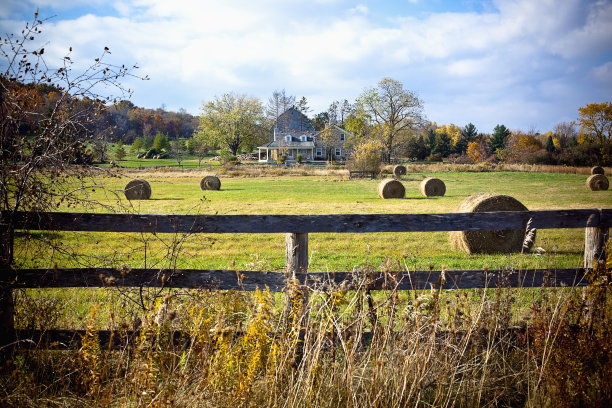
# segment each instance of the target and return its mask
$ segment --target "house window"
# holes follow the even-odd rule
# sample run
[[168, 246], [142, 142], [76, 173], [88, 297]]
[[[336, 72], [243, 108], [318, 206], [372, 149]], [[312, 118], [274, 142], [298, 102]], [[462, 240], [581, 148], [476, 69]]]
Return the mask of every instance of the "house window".
[[307, 137], [306, 135], [302, 135], [300, 139], [301, 139], [302, 142], [306, 142], [307, 141]]
[[292, 138], [290, 135], [286, 135], [288, 136], [285, 136], [285, 141], [287, 142], [291, 142]]
[[323, 155], [322, 152], [322, 148], [318, 147], [317, 149], [316, 147], [316, 156], [321, 157]]
[[343, 132], [340, 136], [340, 141], [345, 141], [345, 135]]
[[335, 155], [337, 156], [341, 156], [341, 150], [340, 148], [336, 148], [335, 151]]

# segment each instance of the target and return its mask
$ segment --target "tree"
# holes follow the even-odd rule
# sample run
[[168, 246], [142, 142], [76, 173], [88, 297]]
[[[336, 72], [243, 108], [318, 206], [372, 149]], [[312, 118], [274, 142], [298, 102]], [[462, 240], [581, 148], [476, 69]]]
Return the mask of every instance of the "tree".
[[490, 143], [491, 150], [494, 154], [498, 149], [503, 149], [506, 145], [506, 143], [511, 133], [504, 125], [499, 125], [499, 124], [495, 127]]
[[132, 151], [139, 153], [140, 151], [146, 147], [146, 142], [144, 138], [142, 137], [136, 137], [133, 142], [132, 147]]
[[345, 119], [353, 112], [354, 108], [348, 101], [349, 100], [344, 99], [344, 100], [340, 105], [338, 109], [338, 113], [340, 117], [340, 121], [339, 125], [343, 128], [345, 128]]
[[326, 110], [325, 112], [321, 112], [315, 115], [315, 116], [312, 121], [313, 126], [316, 131], [320, 131], [324, 129], [330, 121], [329, 114]]
[[153, 149], [155, 149], [157, 153], [161, 153], [162, 150], [167, 150], [170, 148], [170, 144], [168, 139], [166, 135], [160, 132], [158, 132], [155, 137], [154, 141], [153, 142]]
[[571, 144], [575, 144], [577, 140], [576, 124], [572, 121], [573, 122], [563, 122], [559, 123], [554, 127], [553, 132], [555, 136], [559, 141], [559, 148], [563, 148], [567, 147]]
[[607, 140], [612, 140], [612, 102], [604, 102], [602, 103], [596, 103], [588, 104], [584, 107], [578, 109], [579, 113], [578, 124], [580, 127], [580, 135], [603, 144]]
[[183, 159], [183, 153], [185, 150], [184, 140], [176, 139], [170, 143], [172, 152], [179, 166], [180, 166]]
[[552, 135], [549, 135], [546, 142], [545, 149], [550, 153], [554, 153], [556, 149], [554, 143]]
[[337, 124], [338, 122], [338, 114], [339, 102], [337, 101], [333, 101], [330, 105], [327, 112], [328, 112], [329, 123], [332, 124]]
[[418, 138], [414, 137], [410, 138], [406, 146], [405, 152], [404, 152], [407, 157], [412, 158], [419, 160], [424, 160], [429, 154], [429, 149], [428, 149], [422, 134]]
[[361, 171], [370, 171], [378, 173], [380, 172], [380, 168], [382, 161], [381, 155], [382, 147], [379, 141], [369, 141], [355, 147], [352, 152], [351, 156], [347, 163], [347, 165], [350, 170]]
[[430, 153], [439, 153], [442, 157], [446, 157], [450, 154], [451, 150], [451, 139], [445, 132], [436, 133], [436, 142], [434, 148]]
[[287, 95], [285, 89], [280, 90], [282, 91], [275, 90], [272, 95], [268, 100], [268, 103], [266, 107], [266, 116], [272, 121], [274, 121], [274, 125], [275, 129], [278, 129], [278, 124], [277, 120], [280, 115], [287, 110], [292, 106], [295, 105], [295, 96]]
[[372, 130], [371, 126], [369, 124], [369, 120], [363, 115], [358, 112], [353, 112], [344, 120], [345, 130], [346, 130], [352, 133], [352, 137], [348, 141], [349, 145], [353, 144], [356, 145], [363, 143], [370, 137]]
[[308, 117], [308, 113], [312, 110], [311, 109], [308, 105], [308, 101], [307, 100], [304, 96], [296, 103], [295, 108], [304, 115], [300, 118], [302, 128], [307, 128], [307, 122], [309, 121]]
[[472, 142], [476, 139], [477, 133], [477, 129], [472, 123], [468, 123], [462, 130], [461, 128], [461, 134], [459, 139], [456, 143], [454, 147], [454, 151], [459, 154], [466, 154], [467, 150], [468, 143]]
[[204, 133], [198, 132], [190, 139], [190, 143], [193, 147], [194, 153], [198, 159], [198, 166], [201, 166], [201, 162], [207, 154], [209, 150], [209, 147], [207, 143], [208, 139]]
[[229, 93], [203, 104], [198, 133], [207, 140], [207, 144], [227, 147], [235, 157], [240, 147], [246, 144], [255, 144], [261, 141], [262, 135], [260, 131], [261, 125], [264, 121], [264, 111], [262, 103], [259, 99], [242, 94]]
[[424, 123], [423, 107], [422, 102], [414, 93], [404, 90], [402, 83], [390, 78], [383, 78], [376, 87], [365, 91], [357, 98], [357, 109], [365, 113], [375, 127], [379, 128], [379, 134], [383, 143], [387, 162], [390, 162], [395, 147], [394, 143], [396, 138], [402, 131], [413, 130]]
[[114, 152], [115, 158], [119, 161], [123, 159], [126, 155], [125, 147], [121, 141], [120, 141], [116, 144]]
[[[112, 95], [104, 96], [95, 93], [96, 89], [114, 90], [123, 98], [131, 93], [120, 84], [123, 77], [132, 76], [134, 67], [117, 66], [104, 62], [110, 50], [105, 46], [98, 58], [79, 72], [75, 72], [70, 49], [62, 60], [60, 68], [53, 68], [44, 61], [44, 49], [34, 44], [46, 43], [39, 40], [44, 19], [39, 19], [37, 12], [19, 35], [7, 34], [0, 39], [0, 87], [0, 209], [2, 213], [2, 227], [0, 243], [0, 280], [7, 283], [10, 278], [5, 274], [13, 263], [13, 245], [16, 217], [19, 211], [37, 212], [54, 210], [60, 205], [103, 205], [90, 200], [87, 193], [93, 188], [102, 188], [100, 173], [83, 166], [77, 170], [71, 163], [80, 162], [85, 146], [96, 138], [96, 129], [93, 125], [107, 118], [105, 113], [107, 104], [115, 99]], [[0, 351], [5, 354], [14, 337], [13, 322], [13, 299], [10, 287], [2, 283], [0, 289]]]

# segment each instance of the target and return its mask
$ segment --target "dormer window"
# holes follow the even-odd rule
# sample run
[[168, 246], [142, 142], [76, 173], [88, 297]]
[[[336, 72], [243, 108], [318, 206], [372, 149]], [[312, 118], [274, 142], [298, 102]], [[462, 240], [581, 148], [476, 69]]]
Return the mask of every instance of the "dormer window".
[[300, 138], [301, 142], [305, 142], [307, 141], [307, 137], [306, 135], [302, 135]]
[[290, 135], [286, 135], [288, 136], [285, 136], [285, 141], [287, 142], [291, 142], [292, 138]]

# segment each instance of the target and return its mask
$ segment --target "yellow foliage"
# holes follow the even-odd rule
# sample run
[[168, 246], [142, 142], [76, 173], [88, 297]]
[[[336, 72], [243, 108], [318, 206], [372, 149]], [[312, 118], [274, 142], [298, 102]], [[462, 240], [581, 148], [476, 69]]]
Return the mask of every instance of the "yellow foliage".
[[522, 133], [517, 136], [517, 140], [515, 146], [515, 148], [522, 150], [535, 151], [539, 150], [543, 147], [541, 143], [535, 136], [528, 134], [524, 134]]
[[583, 143], [596, 140], [603, 143], [605, 139], [612, 139], [612, 102], [605, 102], [601, 103], [595, 103], [589, 104], [584, 107], [578, 109], [579, 113], [578, 123], [580, 126], [580, 130], [579, 143]]
[[474, 163], [480, 162], [482, 159], [481, 149], [480, 148], [479, 143], [475, 142], [470, 142], [468, 143], [467, 154]]
[[454, 147], [461, 138], [461, 131], [460, 127], [451, 123], [452, 124], [446, 125], [444, 124], [439, 126], [436, 130], [436, 135], [440, 135], [445, 133], [451, 140]]
[[381, 154], [383, 147], [380, 141], [370, 141], [359, 145], [354, 148], [351, 159], [350, 159], [348, 164], [350, 169], [358, 171], [372, 171], [379, 172], [382, 161], [382, 157]]

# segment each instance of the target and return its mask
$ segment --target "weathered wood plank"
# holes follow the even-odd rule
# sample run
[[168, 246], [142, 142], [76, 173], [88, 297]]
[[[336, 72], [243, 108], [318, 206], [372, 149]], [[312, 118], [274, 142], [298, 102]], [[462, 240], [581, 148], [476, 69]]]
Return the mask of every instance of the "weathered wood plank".
[[606, 244], [609, 238], [609, 228], [585, 228], [585, 241], [584, 264], [584, 268], [592, 268], [600, 261], [606, 259], [605, 250]]
[[286, 257], [285, 268], [288, 276], [292, 276], [301, 273], [308, 273], [308, 233], [303, 233], [295, 234], [287, 232], [285, 241], [286, 251]]
[[17, 213], [15, 223], [17, 229], [78, 231], [119, 232], [178, 233], [315, 233], [319, 232], [344, 233], [482, 230], [523, 229], [530, 218], [532, 220], [531, 228], [546, 229], [559, 228], [610, 227], [612, 222], [612, 209], [580, 209], [576, 210], [556, 210], [513, 212], [417, 214], [338, 214], [316, 215], [145, 215], [80, 213]]
[[[13, 287], [19, 288], [104, 287], [165, 287], [222, 290], [236, 290], [253, 291], [257, 289], [279, 292], [286, 288], [287, 279], [283, 273], [225, 270], [171, 269], [152, 270], [144, 269], [133, 269], [123, 274], [114, 268], [81, 268], [77, 269], [23, 269], [15, 271]], [[580, 268], [564, 268], [566, 269], [494, 270], [464, 270], [444, 271], [444, 289], [460, 289], [505, 286], [511, 287], [568, 286], [585, 286], [584, 276], [586, 269]], [[442, 271], [427, 271], [393, 272], [388, 273], [374, 272], [364, 274], [357, 272], [346, 272], [326, 273], [320, 272], [296, 273], [295, 277], [304, 285], [313, 290], [324, 290], [333, 285], [338, 285], [346, 281], [353, 288], [363, 285], [376, 290], [384, 289], [413, 290], [429, 289], [433, 286], [440, 287]]]

